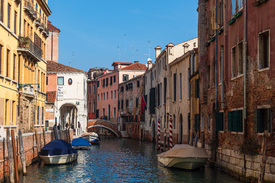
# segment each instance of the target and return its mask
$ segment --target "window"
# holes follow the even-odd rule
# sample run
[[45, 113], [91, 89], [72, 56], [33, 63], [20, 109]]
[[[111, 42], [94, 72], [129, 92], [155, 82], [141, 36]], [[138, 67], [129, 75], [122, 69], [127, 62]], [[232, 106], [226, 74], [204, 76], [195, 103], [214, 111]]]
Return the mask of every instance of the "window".
[[241, 110], [237, 110], [235, 111], [229, 111], [228, 114], [228, 131], [237, 132], [242, 132], [243, 130], [243, 111]]
[[[73, 82], [71, 78], [69, 78], [68, 81], [68, 85], [72, 85], [72, 81]], [[91, 93], [91, 91], [88, 92]], [[84, 81], [84, 83], [85, 83], [85, 82]], [[84, 86], [85, 88], [85, 85]]]
[[232, 0], [232, 16], [240, 10], [243, 6], [243, 0]]
[[0, 21], [3, 22], [3, 18], [4, 8], [4, 0], [0, 0]]
[[255, 114], [255, 132], [259, 133], [263, 133], [266, 129], [269, 132], [273, 131], [272, 130], [272, 120], [271, 109], [269, 108], [263, 108], [261, 109], [256, 109]]
[[16, 78], [16, 72], [17, 74], [16, 69], [16, 56], [14, 53], [13, 60], [13, 80], [17, 79]]
[[116, 76], [113, 76], [114, 82], [115, 84], [116, 80]]
[[96, 85], [93, 85], [93, 93], [95, 93]]
[[118, 110], [120, 110], [120, 101], [118, 101]]
[[116, 100], [116, 90], [114, 90], [114, 97]]
[[7, 22], [8, 20], [7, 24], [8, 28], [10, 28], [10, 24], [11, 12], [11, 6], [12, 5], [8, 4], [8, 17]]
[[106, 78], [106, 86], [108, 86], [109, 82], [108, 84], [108, 79], [110, 78]]
[[192, 54], [191, 57], [191, 75], [193, 75], [194, 74], [196, 70], [195, 65], [195, 54]]
[[58, 77], [57, 80], [57, 85], [64, 85], [64, 77]]
[[174, 73], [173, 78], [173, 82], [174, 86], [173, 89], [174, 87], [174, 92], [173, 101], [176, 101], [176, 90], [177, 92], [176, 83], [177, 85], [176, 78], [176, 73]]
[[97, 101], [99, 101], [99, 93], [97, 96]]
[[108, 91], [106, 95], [106, 100], [108, 100]]
[[46, 76], [46, 85], [48, 85], [48, 76]]
[[208, 131], [210, 131], [211, 125], [211, 119], [209, 115], [208, 117]]
[[180, 100], [182, 100], [182, 74], [180, 72]]
[[232, 65], [231, 63], [232, 71], [232, 78], [237, 76], [237, 72], [236, 57], [236, 47], [232, 48], [231, 58], [232, 57], [231, 59], [232, 63]]
[[103, 85], [101, 86], [105, 87], [105, 79], [103, 79]]
[[124, 102], [125, 101], [121, 100], [121, 109], [125, 108], [124, 107]]
[[103, 98], [103, 96], [102, 98], [103, 94], [101, 92], [101, 102]]
[[140, 81], [138, 79], [137, 83], [137, 87], [140, 87]]
[[94, 114], [95, 112], [95, 102], [93, 102], [92, 111]]
[[9, 108], [9, 101], [7, 98], [5, 101], [5, 122], [4, 120], [5, 125], [8, 125], [9, 123], [9, 110], [8, 112]]
[[126, 99], [126, 108], [127, 108], [129, 103], [128, 99]]
[[216, 131], [224, 131], [224, 119], [223, 121], [224, 117], [224, 113], [222, 112], [218, 112], [220, 113], [216, 113], [215, 117], [216, 121]]
[[199, 98], [199, 79], [196, 79], [195, 82], [195, 98]]
[[117, 117], [116, 116], [116, 108], [113, 108], [113, 118]]
[[223, 0], [221, 0], [218, 6], [217, 13], [218, 14], [217, 17], [217, 22], [221, 28], [223, 25]]
[[39, 125], [39, 115], [40, 117], [39, 112], [39, 106], [37, 106], [37, 125]]
[[113, 91], [111, 91], [111, 99], [113, 99]]
[[110, 85], [112, 85], [112, 81], [113, 77], [110, 77]]
[[105, 93], [103, 93], [103, 100], [105, 100]]
[[264, 32], [260, 34], [259, 35], [259, 49], [258, 47], [259, 55], [259, 69], [268, 68], [269, 66], [270, 49], [269, 42], [269, 31], [265, 31], [267, 32]]
[[244, 74], [243, 73], [243, 62], [244, 64], [243, 57], [243, 43], [242, 42], [238, 44], [238, 75]]
[[97, 87], [99, 87], [99, 81], [97, 81]]
[[42, 107], [42, 120], [41, 118], [42, 122], [42, 126], [44, 122], [43, 123], [44, 119], [44, 107]]
[[9, 77], [9, 66], [10, 60], [9, 62], [10, 56], [10, 50], [7, 49], [7, 53], [6, 58], [7, 56], [6, 61], [6, 76]]
[[127, 81], [129, 79], [129, 75], [127, 74], [123, 74], [123, 81]]
[[124, 86], [121, 86], [120, 91], [121, 92], [125, 91], [124, 90]]
[[136, 107], [138, 107], [139, 103], [139, 99], [140, 98], [136, 97]]
[[17, 31], [17, 26], [16, 28], [17, 24], [17, 13], [18, 12], [14, 11], [14, 32], [16, 35]]
[[195, 114], [195, 130], [196, 132], [200, 130], [200, 119], [199, 114]]
[[173, 116], [173, 129], [175, 129], [176, 125], [176, 118], [174, 114]]

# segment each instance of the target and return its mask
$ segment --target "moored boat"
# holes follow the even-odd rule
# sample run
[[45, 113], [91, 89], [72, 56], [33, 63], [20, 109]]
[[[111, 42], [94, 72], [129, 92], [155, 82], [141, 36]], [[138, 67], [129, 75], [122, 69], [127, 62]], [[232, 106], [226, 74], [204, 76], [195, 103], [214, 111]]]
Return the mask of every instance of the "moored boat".
[[77, 160], [77, 151], [72, 148], [70, 144], [63, 140], [53, 140], [47, 144], [42, 148], [39, 157], [43, 160], [45, 164], [65, 164], [70, 163], [76, 160]]
[[72, 145], [73, 149], [86, 150], [90, 149], [91, 145], [90, 143], [87, 139], [83, 138], [76, 138], [72, 140]]
[[204, 166], [206, 161], [209, 157], [204, 148], [196, 147], [186, 144], [176, 144], [173, 148], [167, 151], [157, 155], [158, 159], [159, 162], [166, 167], [172, 167], [190, 170], [196, 169]]
[[89, 139], [87, 140], [93, 145], [99, 145], [100, 143], [100, 139], [97, 133], [93, 132], [89, 133], [86, 133], [81, 136], [81, 138]]

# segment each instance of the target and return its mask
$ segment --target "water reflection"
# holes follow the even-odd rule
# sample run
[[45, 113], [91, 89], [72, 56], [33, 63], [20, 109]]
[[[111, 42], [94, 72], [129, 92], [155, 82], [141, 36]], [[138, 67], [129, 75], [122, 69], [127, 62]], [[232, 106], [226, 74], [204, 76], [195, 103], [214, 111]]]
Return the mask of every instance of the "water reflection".
[[158, 164], [156, 155], [157, 153], [153, 144], [149, 142], [142, 142], [129, 139], [107, 138], [102, 138], [100, 146], [92, 146], [91, 150], [78, 151], [78, 158], [77, 162], [68, 165], [54, 166], [39, 166], [39, 164], [35, 164], [27, 169], [28, 175], [24, 177], [20, 177], [21, 182], [70, 182], [180, 182], [189, 183], [204, 182], [208, 183], [213, 182], [228, 182], [232, 183], [239, 181], [215, 169], [211, 169], [207, 167], [198, 171], [185, 171], [178, 169], [168, 169]]

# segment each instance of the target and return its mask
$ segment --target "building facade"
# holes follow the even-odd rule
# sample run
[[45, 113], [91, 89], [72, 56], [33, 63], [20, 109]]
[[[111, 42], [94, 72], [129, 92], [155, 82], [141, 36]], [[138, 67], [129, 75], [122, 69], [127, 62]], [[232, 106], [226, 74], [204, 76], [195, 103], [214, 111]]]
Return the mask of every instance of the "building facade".
[[23, 133], [27, 132], [31, 132], [37, 129], [40, 131], [44, 128], [44, 122], [46, 91], [45, 83], [46, 75], [46, 66], [47, 62], [45, 61], [46, 45], [46, 39], [48, 36], [47, 26], [45, 23], [51, 12], [46, 1], [40, 0], [31, 1], [27, 0], [21, 1], [16, 1], [2, 0], [0, 3], [0, 71], [1, 80], [0, 89], [0, 103], [1, 107], [0, 114], [0, 130], [1, 136], [5, 136], [4, 129], [12, 128], [16, 129], [17, 127], [21, 129]]
[[144, 116], [144, 111], [145, 103], [142, 104], [142, 100], [144, 100], [144, 75], [140, 75], [133, 78], [127, 81], [123, 82], [118, 85], [119, 89], [118, 107], [118, 111], [120, 118], [119, 123], [119, 127], [118, 127], [120, 131], [126, 131], [130, 138], [138, 139], [140, 140], [144, 140], [144, 133], [145, 135], [144, 124], [145, 119]]
[[[150, 135], [145, 138], [154, 140], [156, 137], [157, 126], [158, 120], [160, 123], [160, 136], [159, 143], [163, 144], [168, 141], [169, 131], [169, 124], [170, 116], [173, 120], [173, 144], [180, 142], [187, 142], [187, 124], [189, 108], [189, 101], [183, 99], [183, 95], [187, 94], [182, 90], [187, 88], [188, 84], [188, 77], [189, 57], [187, 53], [197, 47], [197, 38], [195, 38], [176, 45], [169, 43], [163, 51], [160, 50], [163, 49], [159, 46], [155, 47], [156, 53], [156, 60], [154, 65], [149, 69], [145, 75], [145, 96], [147, 96], [147, 101], [149, 109], [146, 112], [146, 134]], [[188, 57], [187, 61], [183, 61], [185, 57]]]
[[[228, 170], [244, 177], [251, 177], [258, 178], [263, 168], [258, 165], [262, 162], [262, 156], [267, 156], [266, 166], [265, 180], [274, 181], [275, 179], [273, 166], [274, 158], [274, 145], [271, 144], [274, 133], [275, 118], [274, 117], [274, 89], [274, 68], [275, 70], [274, 49], [275, 38], [271, 36], [275, 28], [274, 17], [275, 4], [271, 1], [265, 1], [249, 0], [245, 1], [237, 0], [219, 0], [216, 2], [199, 0], [199, 51], [200, 83], [200, 109], [201, 113], [200, 117], [200, 121], [208, 124], [199, 129], [205, 133], [205, 140], [206, 146], [209, 150], [212, 160], [216, 160], [216, 164]], [[263, 146], [263, 139], [267, 139], [267, 146]], [[246, 146], [249, 142], [255, 146]], [[263, 134], [265, 130], [268, 137]], [[264, 151], [260, 151], [261, 147]], [[242, 149], [250, 149], [246, 151]], [[226, 161], [229, 157], [230, 161]]]

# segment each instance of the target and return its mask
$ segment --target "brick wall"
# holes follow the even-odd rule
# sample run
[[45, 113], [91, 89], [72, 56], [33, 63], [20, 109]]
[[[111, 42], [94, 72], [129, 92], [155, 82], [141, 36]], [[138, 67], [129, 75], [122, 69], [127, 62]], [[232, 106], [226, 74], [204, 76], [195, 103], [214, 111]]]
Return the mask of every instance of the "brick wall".
[[[25, 154], [25, 158], [26, 164], [27, 166], [31, 165], [34, 161], [38, 160], [38, 150], [35, 135], [34, 133], [26, 133], [28, 134], [23, 134], [23, 142]], [[7, 142], [4, 138], [0, 138], [0, 181], [1, 183], [4, 179], [8, 179], [9, 174], [8, 159], [8, 155]], [[54, 133], [51, 131], [45, 133], [46, 144], [53, 140], [54, 140]], [[42, 133], [38, 133], [38, 145], [40, 149], [44, 146], [44, 142], [43, 135]], [[19, 155], [18, 156], [18, 167], [19, 171], [22, 171], [22, 165], [21, 160]], [[19, 148], [19, 140], [20, 139], [16, 138], [16, 146], [18, 150]], [[71, 130], [70, 129], [70, 133], [71, 141], [73, 136], [73, 131]], [[63, 137], [66, 141], [66, 134], [64, 130], [63, 133]], [[19, 149], [17, 153], [20, 154], [19, 153]]]

